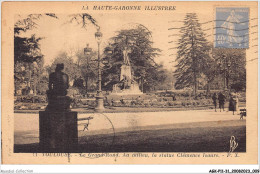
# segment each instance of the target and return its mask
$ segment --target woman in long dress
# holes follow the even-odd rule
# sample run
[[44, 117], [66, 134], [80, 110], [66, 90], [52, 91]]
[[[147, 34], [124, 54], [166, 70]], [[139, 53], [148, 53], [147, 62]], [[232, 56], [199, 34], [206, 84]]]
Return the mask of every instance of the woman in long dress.
[[235, 112], [238, 112], [238, 94], [236, 93], [230, 93], [229, 106], [229, 111], [233, 111], [233, 116]]

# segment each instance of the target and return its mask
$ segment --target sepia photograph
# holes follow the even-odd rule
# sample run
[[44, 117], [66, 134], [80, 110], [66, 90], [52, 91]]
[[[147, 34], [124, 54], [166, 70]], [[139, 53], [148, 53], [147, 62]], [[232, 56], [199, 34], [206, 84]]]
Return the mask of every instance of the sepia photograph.
[[[9, 16], [5, 13], [2, 17], [3, 32], [8, 32], [7, 42], [13, 45], [3, 50], [2, 62], [3, 79], [6, 83], [2, 83], [2, 99], [7, 96], [6, 110], [2, 108], [2, 124], [6, 121], [8, 132], [2, 139], [9, 137], [6, 152], [9, 156], [32, 155], [29, 157], [62, 157], [69, 161], [75, 158], [95, 159], [112, 158], [112, 162], [132, 163], [131, 159], [125, 160], [127, 158], [142, 158], [141, 164], [146, 159], [169, 160], [165, 163], [176, 163], [170, 160], [205, 158], [203, 162], [214, 159], [219, 163], [224, 162], [223, 158], [246, 157], [240, 161], [251, 158], [250, 163], [257, 163], [257, 109], [257, 95], [258, 33], [257, 2], [236, 4], [229, 2], [219, 3], [215, 2], [193, 3], [188, 6], [188, 2], [164, 2], [157, 3], [135, 2], [90, 2], [86, 3], [80, 2], [72, 4], [72, 8], [68, 9], [70, 3], [40, 2], [42, 3], [21, 2], [14, 6], [15, 2], [7, 2], [2, 7], [6, 12], [13, 6]], [[26, 10], [26, 6], [40, 6], [41, 3], [46, 8], [35, 10]], [[14, 10], [23, 5], [22, 10]], [[255, 139], [254, 144], [250, 144], [251, 139]], [[3, 68], [5, 64], [9, 69]]]

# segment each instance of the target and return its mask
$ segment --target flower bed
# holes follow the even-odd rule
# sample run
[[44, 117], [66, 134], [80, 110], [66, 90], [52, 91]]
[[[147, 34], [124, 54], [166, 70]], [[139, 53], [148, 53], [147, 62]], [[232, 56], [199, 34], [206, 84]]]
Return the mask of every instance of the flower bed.
[[28, 95], [24, 96], [15, 96], [14, 102], [17, 103], [47, 103], [47, 97], [44, 95], [36, 95], [38, 96], [31, 95]]
[[[206, 95], [204, 93], [200, 93], [195, 101], [192, 96], [187, 95], [187, 93], [170, 93], [166, 95], [162, 94], [163, 93], [157, 94], [145, 94], [141, 95], [115, 96], [109, 95], [104, 97], [104, 105], [111, 107], [121, 107], [144, 108], [191, 108], [213, 106], [211, 95], [212, 94], [217, 91], [212, 91], [210, 94]], [[15, 103], [14, 110], [44, 110], [47, 105], [47, 99], [46, 95], [40, 95], [36, 96], [30, 95], [25, 96], [15, 96], [14, 105]], [[85, 95], [81, 95], [75, 92], [71, 97], [72, 101], [71, 108], [94, 108], [96, 105], [96, 100], [94, 94], [89, 98], [89, 94]], [[246, 99], [245, 93], [240, 93], [239, 102], [245, 103]], [[228, 94], [227, 96], [226, 102], [228, 102]]]
[[47, 105], [47, 103], [15, 103], [14, 110], [45, 110], [45, 109]]
[[156, 100], [125, 100], [108, 102], [109, 107], [110, 106], [117, 107], [147, 107], [166, 108], [178, 108], [183, 107], [187, 108], [192, 107], [209, 106], [213, 105], [211, 99], [205, 99], [201, 100], [192, 100], [174, 101]]

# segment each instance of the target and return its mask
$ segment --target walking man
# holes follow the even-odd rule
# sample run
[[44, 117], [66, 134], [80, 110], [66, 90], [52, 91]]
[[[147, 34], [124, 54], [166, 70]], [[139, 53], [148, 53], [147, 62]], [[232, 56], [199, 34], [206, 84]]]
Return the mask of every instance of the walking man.
[[218, 96], [219, 104], [220, 111], [221, 113], [221, 109], [222, 107], [224, 112], [224, 106], [226, 97], [225, 96], [225, 95], [220, 92], [219, 92]]
[[217, 112], [216, 108], [217, 106], [217, 94], [215, 92], [212, 97], [213, 103], [215, 107], [215, 112]]

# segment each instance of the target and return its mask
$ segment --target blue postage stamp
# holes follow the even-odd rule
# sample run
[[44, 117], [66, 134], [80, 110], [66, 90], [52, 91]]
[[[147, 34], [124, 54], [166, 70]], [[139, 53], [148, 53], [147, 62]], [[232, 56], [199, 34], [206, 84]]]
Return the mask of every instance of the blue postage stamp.
[[216, 48], [248, 48], [249, 46], [249, 8], [227, 7], [217, 7], [216, 9], [215, 36], [215, 40], [214, 44]]

